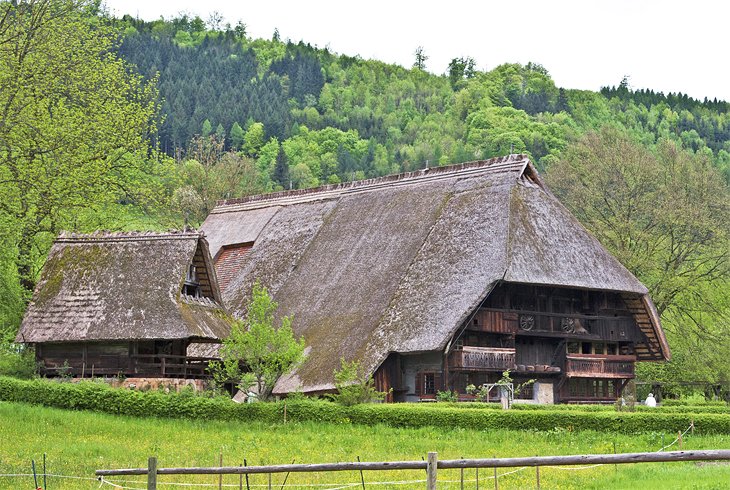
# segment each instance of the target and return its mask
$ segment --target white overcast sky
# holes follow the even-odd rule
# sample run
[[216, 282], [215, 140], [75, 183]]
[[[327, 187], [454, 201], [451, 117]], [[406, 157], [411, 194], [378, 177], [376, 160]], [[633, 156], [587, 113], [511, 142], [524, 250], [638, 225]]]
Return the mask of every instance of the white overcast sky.
[[604, 85], [615, 85], [627, 74], [634, 89], [651, 88], [656, 91], [688, 93], [691, 97], [730, 100], [730, 68], [727, 55], [730, 44], [730, 6], [723, 1], [697, 0], [610, 0], [542, 1], [538, 0], [484, 1], [450, 0], [446, 1], [374, 0], [359, 2], [312, 0], [303, 1], [261, 0], [218, 1], [168, 0], [104, 0], [110, 11], [118, 16], [129, 14], [147, 20], [173, 17], [182, 11], [206, 19], [215, 10], [233, 25], [240, 19], [246, 24], [249, 36], [270, 38], [277, 27], [282, 39], [300, 40], [344, 54], [412, 66], [416, 46], [423, 46], [428, 59], [427, 70], [443, 74], [450, 60], [459, 56], [472, 56], [482, 71], [506, 62], [537, 62], [546, 67], [559, 87], [597, 90]]

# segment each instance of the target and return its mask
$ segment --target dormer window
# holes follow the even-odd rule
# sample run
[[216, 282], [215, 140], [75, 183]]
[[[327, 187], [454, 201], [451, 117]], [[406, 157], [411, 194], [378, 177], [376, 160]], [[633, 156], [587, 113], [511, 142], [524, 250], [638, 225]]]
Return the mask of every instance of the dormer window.
[[183, 288], [183, 294], [190, 296], [197, 297], [201, 297], [200, 285], [199, 283], [195, 266], [191, 264], [188, 269], [186, 277]]

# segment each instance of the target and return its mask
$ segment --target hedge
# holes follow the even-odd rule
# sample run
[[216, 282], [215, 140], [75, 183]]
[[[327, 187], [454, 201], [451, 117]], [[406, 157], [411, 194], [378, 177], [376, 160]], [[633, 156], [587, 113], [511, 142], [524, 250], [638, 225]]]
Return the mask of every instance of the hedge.
[[[636, 411], [658, 413], [703, 413], [730, 414], [730, 408], [727, 404], [717, 405], [666, 405], [662, 404], [656, 407], [649, 407], [638, 403], [634, 406]], [[556, 410], [571, 411], [594, 412], [617, 412], [613, 404], [564, 404], [552, 405], [520, 403], [518, 402], [513, 404], [512, 409], [529, 411], [540, 410]], [[440, 403], [422, 404], [426, 407], [433, 408], [486, 409], [501, 409], [501, 405], [493, 403], [473, 402], [447, 403]]]
[[269, 423], [283, 422], [285, 411], [289, 421], [310, 422], [345, 423], [411, 428], [430, 426], [478, 430], [501, 429], [548, 431], [558, 428], [577, 431], [586, 430], [629, 433], [648, 432], [675, 433], [686, 429], [693, 420], [696, 433], [730, 434], [730, 416], [719, 414], [685, 414], [642, 411], [630, 413], [604, 410], [592, 412], [559, 409], [529, 410], [466, 410], [453, 406], [438, 407], [430, 404], [370, 404], [345, 407], [330, 402], [302, 400], [270, 403], [236, 404], [226, 397], [210, 398], [186, 392], [179, 393], [145, 392], [112, 388], [103, 383], [84, 382], [78, 383], [64, 383], [42, 380], [24, 381], [0, 376], [0, 400], [76, 410], [91, 410], [119, 415], [234, 421], [257, 421]]

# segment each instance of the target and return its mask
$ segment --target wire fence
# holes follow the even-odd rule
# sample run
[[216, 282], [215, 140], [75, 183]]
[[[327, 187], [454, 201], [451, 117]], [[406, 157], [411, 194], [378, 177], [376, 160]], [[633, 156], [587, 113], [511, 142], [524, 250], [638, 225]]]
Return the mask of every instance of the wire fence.
[[[29, 473], [0, 474], [0, 478], [33, 478], [37, 481], [42, 478], [44, 485], [38, 488], [45, 489], [45, 480], [50, 478], [97, 482], [102, 487], [129, 490], [144, 490], [155, 489], [159, 486], [186, 488], [244, 488], [243, 476], [246, 476], [245, 488], [286, 488], [290, 489], [305, 488], [336, 490], [360, 487], [365, 488], [365, 480], [362, 476], [362, 471], [427, 470], [427, 479], [396, 479], [389, 481], [368, 481], [366, 486], [375, 487], [421, 486], [426, 484], [427, 488], [435, 488], [435, 483], [454, 484], [479, 488], [479, 484], [490, 482], [497, 488], [499, 479], [531, 468], [535, 469], [538, 489], [540, 485], [540, 467], [564, 471], [581, 471], [612, 464], [669, 461], [730, 460], [730, 451], [686, 451], [665, 452], [676, 444], [681, 448], [686, 435], [694, 430], [693, 422], [683, 432], [678, 432], [676, 438], [672, 441], [653, 452], [616, 454], [614, 444], [614, 454], [565, 456], [547, 456], [528, 458], [496, 458], [480, 460], [446, 460], [436, 461], [436, 453], [429, 453], [429, 461], [389, 462], [361, 462], [324, 464], [190, 468], [157, 468], [156, 458], [150, 458], [150, 465], [146, 468], [115, 470], [97, 470], [97, 478], [45, 472], [37, 472]], [[319, 471], [360, 471], [360, 481], [321, 483], [286, 483], [291, 472], [315, 472]], [[158, 481], [158, 475], [208, 475], [239, 474], [239, 483], [223, 483], [222, 478], [216, 483], [196, 483], [192, 482]], [[461, 479], [435, 479], [436, 469], [461, 469]], [[253, 474], [268, 475], [268, 483], [253, 483], [248, 481], [248, 476]], [[270, 476], [275, 473], [287, 473], [284, 482], [274, 485]], [[125, 475], [147, 476], [147, 480], [116, 478]], [[475, 478], [464, 478], [464, 469], [475, 469]], [[479, 475], [479, 468], [493, 469], [492, 473]], [[515, 468], [499, 473], [496, 468]]]

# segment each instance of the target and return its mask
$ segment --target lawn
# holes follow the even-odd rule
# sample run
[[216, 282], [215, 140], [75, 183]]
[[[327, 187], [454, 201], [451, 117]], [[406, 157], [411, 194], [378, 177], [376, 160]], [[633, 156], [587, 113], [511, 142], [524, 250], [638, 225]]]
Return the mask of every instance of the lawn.
[[[142, 467], [150, 454], [158, 457], [160, 466], [216, 466], [222, 453], [224, 465], [241, 465], [245, 457], [249, 465], [353, 461], [415, 460], [426, 456], [428, 451], [437, 451], [440, 459], [602, 453], [623, 452], [654, 451], [673, 440], [676, 434], [616, 435], [586, 431], [576, 433], [564, 430], [542, 432], [495, 430], [490, 431], [448, 430], [435, 428], [397, 429], [380, 426], [369, 427], [346, 424], [292, 423], [288, 424], [240, 423], [140, 418], [63, 410], [0, 401], [0, 475], [31, 473], [31, 458], [39, 462], [46, 452], [49, 473], [88, 479], [50, 477], [47, 486], [53, 490], [81, 488], [99, 488], [99, 482], [93, 480], [95, 469]], [[681, 488], [714, 489], [727, 488], [730, 481], [730, 466], [718, 464], [658, 463], [654, 464], [607, 466], [574, 471], [554, 468], [541, 468], [541, 488]], [[422, 480], [426, 474], [421, 471], [365, 472], [364, 478], [368, 488], [425, 488], [425, 483], [394, 485], [383, 482]], [[359, 483], [360, 475], [354, 471], [324, 474], [291, 474], [285, 488], [303, 488], [308, 485]], [[730, 435], [686, 435], [683, 449], [730, 449]], [[535, 488], [535, 470], [530, 468], [499, 478], [499, 489]], [[167, 484], [174, 483], [196, 483], [195, 488], [217, 488], [218, 476], [187, 477], [160, 476], [160, 488], [192, 488]], [[439, 488], [459, 488], [460, 470], [441, 470], [439, 474]], [[33, 478], [0, 476], [0, 488], [33, 488]], [[109, 480], [129, 488], [145, 488], [140, 477], [123, 477]], [[494, 488], [491, 470], [480, 470], [480, 488]], [[267, 476], [250, 477], [251, 488], [266, 488]], [[465, 488], [475, 488], [475, 470], [465, 470]], [[238, 476], [225, 476], [222, 483], [238, 488]], [[274, 488], [280, 488], [285, 475], [273, 475]], [[501, 469], [499, 474], [515, 470]]]

